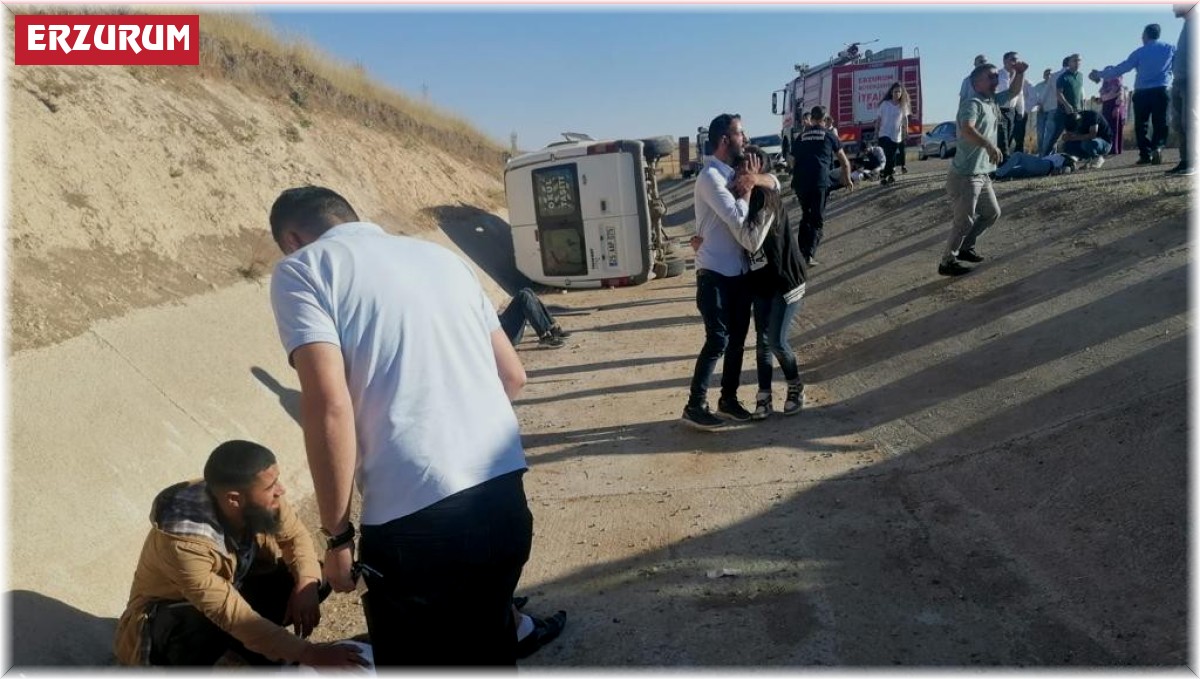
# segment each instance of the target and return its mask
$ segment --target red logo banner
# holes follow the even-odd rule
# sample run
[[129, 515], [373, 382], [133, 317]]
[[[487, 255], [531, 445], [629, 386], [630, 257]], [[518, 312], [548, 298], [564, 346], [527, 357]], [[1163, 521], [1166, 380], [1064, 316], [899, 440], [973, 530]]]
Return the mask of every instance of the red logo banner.
[[199, 15], [16, 15], [15, 20], [15, 66], [46, 65], [58, 66], [81, 65], [131, 65], [136, 66], [199, 65]]

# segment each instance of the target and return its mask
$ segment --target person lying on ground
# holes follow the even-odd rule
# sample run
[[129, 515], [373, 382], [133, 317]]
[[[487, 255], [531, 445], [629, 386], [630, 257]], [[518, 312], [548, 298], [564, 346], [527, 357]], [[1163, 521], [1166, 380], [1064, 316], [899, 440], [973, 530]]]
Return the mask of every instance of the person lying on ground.
[[520, 342], [527, 324], [533, 328], [539, 339], [539, 346], [550, 348], [562, 348], [565, 344], [564, 340], [572, 334], [564, 330], [554, 319], [546, 307], [531, 289], [527, 287], [520, 289], [504, 310], [498, 314], [501, 326], [514, 347]]
[[321, 568], [310, 534], [283, 498], [285, 492], [273, 452], [258, 444], [235, 440], [222, 443], [209, 455], [202, 480], [180, 482], [161, 491], [152, 504], [150, 529], [137, 564], [126, 609], [118, 621], [114, 649], [118, 662], [124, 665], [211, 666], [231, 650], [251, 665], [294, 663], [314, 666], [331, 665], [352, 666], [365, 664], [356, 649], [341, 645], [314, 644], [305, 640], [320, 622], [320, 602], [330, 589], [321, 583]]
[[996, 180], [1008, 180], [1055, 175], [1072, 172], [1076, 166], [1076, 159], [1072, 156], [1056, 153], [1043, 157], [1018, 151], [1013, 153], [1009, 157], [994, 173]]

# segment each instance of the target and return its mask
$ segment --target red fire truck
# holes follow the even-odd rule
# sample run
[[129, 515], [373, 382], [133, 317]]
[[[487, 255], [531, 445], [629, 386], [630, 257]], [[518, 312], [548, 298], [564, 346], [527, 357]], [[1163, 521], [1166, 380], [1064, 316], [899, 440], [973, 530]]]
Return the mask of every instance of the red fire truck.
[[868, 43], [852, 43], [827, 61], [814, 67], [803, 64], [794, 65], [798, 76], [772, 94], [772, 113], [783, 115], [781, 130], [785, 158], [791, 163], [791, 143], [799, 133], [802, 114], [819, 105], [826, 108], [849, 155], [857, 154], [862, 143], [875, 139], [874, 124], [880, 101], [894, 82], [900, 81], [909, 93], [912, 110], [908, 122], [906, 145], [917, 145], [921, 139], [923, 106], [921, 91], [919, 51], [904, 59], [902, 48], [894, 47], [877, 51], [867, 50], [860, 53], [860, 45]]

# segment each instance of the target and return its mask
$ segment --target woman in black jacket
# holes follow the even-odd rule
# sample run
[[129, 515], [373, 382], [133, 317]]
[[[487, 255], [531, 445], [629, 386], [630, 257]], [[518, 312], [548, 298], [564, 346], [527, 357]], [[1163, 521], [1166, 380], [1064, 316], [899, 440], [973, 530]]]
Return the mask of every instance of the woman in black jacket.
[[[787, 382], [787, 392], [782, 412], [787, 416], [801, 411], [803, 386], [800, 378], [798, 361], [788, 339], [789, 330], [801, 308], [806, 285], [807, 268], [798, 244], [797, 234], [790, 222], [779, 191], [755, 187], [751, 193], [746, 228], [767, 229], [766, 237], [758, 251], [749, 254], [756, 338], [757, 368], [759, 387], [752, 419], [764, 420], [773, 412], [771, 384], [773, 371], [772, 354], [778, 360]], [[760, 150], [750, 146], [746, 153], [756, 153], [763, 157]]]

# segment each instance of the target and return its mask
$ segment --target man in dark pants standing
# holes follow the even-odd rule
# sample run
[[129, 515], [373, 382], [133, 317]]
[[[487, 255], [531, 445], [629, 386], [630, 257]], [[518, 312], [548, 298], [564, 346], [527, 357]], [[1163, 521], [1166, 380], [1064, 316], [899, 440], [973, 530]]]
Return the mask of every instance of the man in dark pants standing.
[[[1089, 77], [1095, 82], [1120, 76], [1131, 70], [1137, 70], [1132, 98], [1134, 109], [1134, 124], [1139, 153], [1138, 165], [1161, 164], [1161, 150], [1165, 147], [1168, 135], [1167, 115], [1170, 99], [1168, 92], [1172, 78], [1172, 66], [1177, 47], [1160, 40], [1161, 28], [1159, 24], [1150, 24], [1145, 27], [1142, 34], [1142, 46], [1132, 52], [1126, 60], [1117, 65], [1091, 71]], [[1152, 124], [1152, 135], [1149, 130]]]
[[798, 136], [794, 145], [794, 167], [792, 185], [802, 210], [802, 216], [798, 233], [800, 250], [808, 266], [816, 264], [815, 253], [823, 233], [824, 211], [829, 191], [833, 184], [830, 171], [834, 158], [837, 158], [842, 168], [842, 185], [849, 190], [853, 190], [850, 163], [837, 137], [829, 130], [824, 122], [826, 115], [823, 107], [817, 106], [812, 109], [810, 120], [815, 121]]
[[[997, 143], [1003, 159], [1007, 158], [1014, 140], [1015, 127], [1017, 122], [1015, 108], [1021, 96], [1018, 96], [1006, 106], [1000, 108], [1000, 114], [999, 127], [997, 133]], [[1001, 91], [1006, 91], [1014, 75], [1012, 67], [1019, 59], [1016, 52], [1011, 51], [1004, 54], [1002, 60], [1002, 67], [999, 71], [1000, 82], [997, 88]], [[1022, 140], [1023, 138], [1023, 125], [1022, 127]]]
[[1189, 176], [1195, 174], [1194, 158], [1194, 137], [1197, 114], [1197, 109], [1194, 99], [1190, 96], [1188, 71], [1193, 28], [1192, 19], [1195, 13], [1195, 2], [1175, 4], [1174, 11], [1175, 17], [1184, 19], [1184, 26], [1181, 31], [1173, 64], [1172, 104], [1174, 121], [1179, 139], [1180, 161], [1166, 174]]
[[718, 412], [727, 419], [742, 422], [751, 420], [751, 414], [737, 399], [744, 354], [744, 346], [752, 314], [752, 296], [747, 277], [749, 266], [745, 245], [740, 240], [749, 210], [748, 199], [755, 184], [777, 190], [779, 182], [771, 175], [760, 174], [761, 165], [756, 157], [749, 158], [749, 171], [736, 177], [734, 168], [743, 158], [746, 138], [739, 115], [723, 114], [713, 119], [709, 127], [710, 142], [714, 151], [697, 178], [694, 191], [698, 249], [696, 254], [697, 284], [696, 302], [705, 324], [705, 342], [697, 359], [690, 387], [689, 399], [682, 416], [683, 422], [697, 429], [711, 431], [724, 427], [726, 422], [710, 411], [707, 402], [707, 389], [718, 360], [724, 356]]
[[[1055, 85], [1057, 101], [1056, 120], [1056, 129], [1052, 137], [1050, 147], [1043, 155], [1053, 151], [1053, 144], [1066, 129], [1069, 117], [1083, 109], [1083, 76], [1079, 71], [1081, 64], [1081, 56], [1076, 53], [1065, 57], [1063, 63], [1064, 69], [1058, 77]], [[1007, 90], [997, 90], [1003, 92]]]
[[284, 191], [272, 206], [269, 219], [274, 239], [286, 256], [276, 264], [271, 283], [271, 301], [282, 344], [299, 377], [304, 440], [326, 545], [323, 573], [336, 592], [354, 591], [355, 528], [350, 521], [351, 494], [356, 481], [362, 497], [361, 563], [368, 566], [364, 612], [377, 666], [515, 666], [517, 645], [512, 597], [531, 549], [533, 521], [521, 479], [527, 467], [512, 401], [526, 383], [525, 371], [471, 267], [463, 260], [438, 244], [386, 233], [379, 225], [361, 221], [346, 199], [325, 187], [305, 186]]

